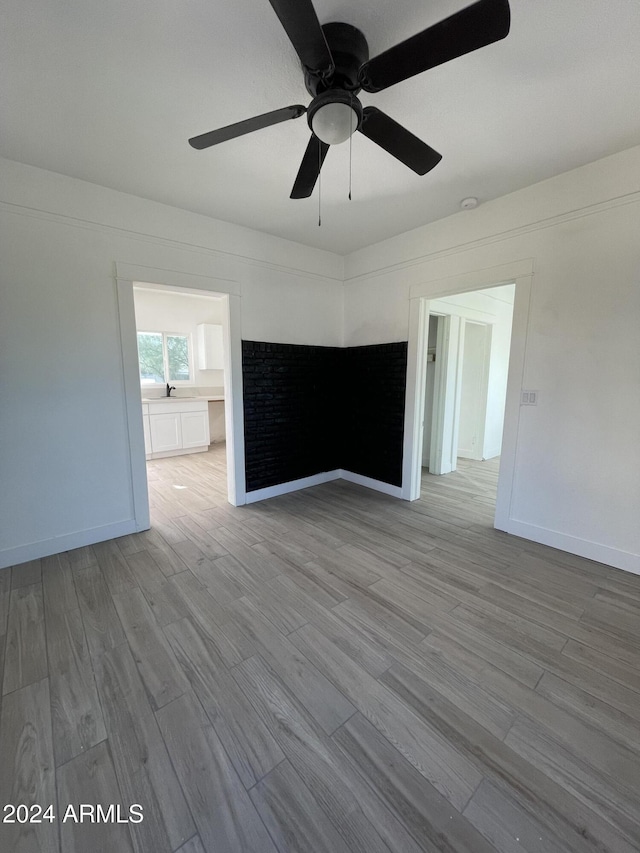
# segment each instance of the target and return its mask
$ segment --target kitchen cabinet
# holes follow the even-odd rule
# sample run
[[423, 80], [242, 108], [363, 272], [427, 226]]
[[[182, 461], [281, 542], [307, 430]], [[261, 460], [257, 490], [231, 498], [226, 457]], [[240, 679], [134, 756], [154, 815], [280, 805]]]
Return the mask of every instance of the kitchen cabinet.
[[162, 398], [156, 401], [143, 402], [143, 423], [145, 435], [145, 451], [148, 459], [166, 456], [205, 451], [210, 446], [208, 404], [206, 400], [191, 400], [176, 398]]
[[165, 452], [182, 449], [181, 413], [177, 412], [170, 412], [172, 413], [150, 415], [150, 428], [152, 453]]
[[184, 412], [180, 413], [182, 440], [182, 448], [192, 448], [209, 444], [209, 429], [208, 408], [204, 411]]

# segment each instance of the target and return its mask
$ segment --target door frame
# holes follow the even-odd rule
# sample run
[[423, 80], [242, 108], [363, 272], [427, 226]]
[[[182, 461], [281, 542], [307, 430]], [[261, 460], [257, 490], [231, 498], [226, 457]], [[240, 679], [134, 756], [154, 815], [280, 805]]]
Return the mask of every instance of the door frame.
[[[429, 471], [437, 475], [443, 475], [456, 469], [456, 450], [458, 438], [462, 360], [461, 355], [464, 345], [464, 324], [459, 316], [435, 312], [439, 318], [436, 351], [436, 368], [432, 416]], [[424, 433], [424, 414], [420, 430]], [[433, 314], [428, 307], [428, 317]]]
[[403, 455], [403, 474], [402, 499], [415, 500], [420, 498], [422, 447], [429, 307], [432, 300], [467, 292], [515, 283], [515, 292], [501, 459], [496, 504], [495, 527], [505, 531], [509, 526], [517, 447], [520, 410], [520, 396], [523, 380], [534, 263], [532, 257], [487, 269], [474, 271], [413, 285], [409, 294], [409, 329]]
[[240, 284], [232, 280], [120, 263], [116, 263], [117, 302], [125, 395], [125, 405], [130, 451], [130, 471], [133, 499], [133, 513], [137, 531], [150, 529], [150, 516], [139, 375], [134, 298], [134, 284], [151, 285], [174, 292], [183, 292], [220, 297], [223, 304], [224, 384], [228, 502], [235, 506], [246, 504], [242, 378], [242, 352], [240, 318]]

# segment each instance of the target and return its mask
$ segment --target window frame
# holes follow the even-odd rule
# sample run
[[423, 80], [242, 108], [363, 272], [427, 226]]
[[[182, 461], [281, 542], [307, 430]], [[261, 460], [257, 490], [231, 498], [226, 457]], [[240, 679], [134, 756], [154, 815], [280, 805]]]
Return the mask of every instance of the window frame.
[[[150, 380], [144, 380], [140, 374], [140, 364], [138, 358], [138, 374], [141, 387], [163, 387], [167, 384], [179, 386], [193, 386], [195, 382], [192, 334], [188, 332], [169, 331], [148, 329], [136, 329], [136, 344], [138, 341], [138, 335], [145, 334], [162, 336], [163, 370], [166, 378], [161, 382]], [[185, 380], [169, 379], [169, 360], [167, 342], [167, 337], [181, 337], [186, 339], [189, 370], [189, 378]]]

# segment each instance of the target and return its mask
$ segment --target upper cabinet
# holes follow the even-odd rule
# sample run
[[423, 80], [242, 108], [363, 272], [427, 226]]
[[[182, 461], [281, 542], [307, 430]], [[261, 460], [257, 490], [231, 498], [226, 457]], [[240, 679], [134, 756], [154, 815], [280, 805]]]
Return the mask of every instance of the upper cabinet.
[[203, 323], [197, 325], [197, 334], [199, 369], [204, 370], [209, 370], [211, 369], [220, 370], [224, 369], [222, 325]]

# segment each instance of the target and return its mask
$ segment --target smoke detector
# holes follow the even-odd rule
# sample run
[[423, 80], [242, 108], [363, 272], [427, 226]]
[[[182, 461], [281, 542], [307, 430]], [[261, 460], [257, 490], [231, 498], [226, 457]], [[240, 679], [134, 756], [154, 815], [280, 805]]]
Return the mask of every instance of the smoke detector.
[[464, 210], [470, 210], [475, 208], [478, 204], [478, 199], [475, 197], [469, 197], [464, 199], [460, 203], [460, 207]]

